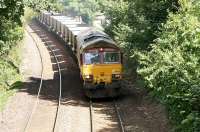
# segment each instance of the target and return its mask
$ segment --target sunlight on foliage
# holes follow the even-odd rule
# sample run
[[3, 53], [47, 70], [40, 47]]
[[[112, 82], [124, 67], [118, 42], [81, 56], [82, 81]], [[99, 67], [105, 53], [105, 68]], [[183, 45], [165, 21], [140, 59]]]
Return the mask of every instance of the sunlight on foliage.
[[63, 5], [64, 3], [65, 8], [65, 12], [66, 11], [71, 14], [74, 14], [82, 16], [83, 21], [87, 23], [88, 24], [92, 25], [94, 19], [97, 13], [99, 13], [99, 2], [97, 2], [101, 0], [86, 0], [82, 1], [78, 0], [74, 0], [68, 1], [69, 0], [64, 0]]
[[200, 98], [200, 51], [200, 30], [199, 32], [200, 24], [200, 11], [198, 7], [200, 7], [200, 3], [196, 1], [183, 0], [183, 4], [180, 0], [182, 7], [178, 13], [174, 14], [170, 13], [167, 23], [163, 27], [162, 31], [159, 34], [159, 38], [155, 39], [155, 44], [152, 45], [152, 49], [150, 52], [142, 53], [137, 54], [140, 61], [140, 68], [137, 69], [139, 73], [145, 80], [147, 84], [151, 88], [154, 95], [156, 97], [166, 104], [170, 114], [170, 118], [173, 122], [175, 126], [175, 131], [180, 132], [200, 132], [200, 104], [199, 106]]
[[2, 0], [0, 3], [0, 18], [1, 16], [0, 23], [0, 109], [1, 111], [4, 104], [5, 104], [8, 98], [13, 93], [9, 90], [15, 82], [20, 80], [21, 78], [19, 72], [19, 67], [20, 59], [18, 49], [18, 44], [21, 39], [22, 41], [23, 35], [23, 29], [22, 24], [21, 17], [24, 13], [24, 5], [23, 1], [19, 0]]
[[53, 11], [57, 11], [59, 12], [63, 10], [63, 5], [57, 0], [24, 0], [25, 5], [33, 9], [34, 11], [39, 12], [43, 10]]

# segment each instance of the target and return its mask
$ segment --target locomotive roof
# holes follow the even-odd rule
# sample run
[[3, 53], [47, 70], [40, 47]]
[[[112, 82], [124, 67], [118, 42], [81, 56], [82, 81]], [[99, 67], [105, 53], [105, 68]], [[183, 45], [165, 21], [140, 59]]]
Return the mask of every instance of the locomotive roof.
[[85, 49], [89, 48], [100, 47], [109, 47], [119, 49], [119, 48], [116, 44], [108, 35], [103, 32], [93, 28], [91, 28], [87, 30], [84, 30], [78, 34], [77, 39], [79, 42], [79, 47], [81, 52]]
[[91, 28], [91, 29], [84, 31], [85, 32], [79, 35], [80, 40], [84, 40], [85, 42], [85, 40], [90, 38], [94, 36], [99, 37], [103, 37], [109, 39], [111, 38], [106, 34], [103, 32], [93, 28]]

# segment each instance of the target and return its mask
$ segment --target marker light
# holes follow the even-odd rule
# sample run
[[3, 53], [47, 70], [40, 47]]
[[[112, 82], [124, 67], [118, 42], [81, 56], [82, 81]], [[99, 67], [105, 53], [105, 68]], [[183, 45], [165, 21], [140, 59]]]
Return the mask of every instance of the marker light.
[[113, 80], [117, 79], [116, 80], [121, 79], [121, 74], [112, 74], [112, 79], [115, 79]]
[[101, 53], [103, 50], [103, 48], [100, 48]]

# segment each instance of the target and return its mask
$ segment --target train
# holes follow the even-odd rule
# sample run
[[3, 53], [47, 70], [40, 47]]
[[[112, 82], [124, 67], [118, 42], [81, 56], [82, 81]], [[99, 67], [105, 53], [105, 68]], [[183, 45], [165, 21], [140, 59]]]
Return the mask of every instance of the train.
[[86, 96], [90, 98], [116, 97], [116, 96], [120, 95], [121, 90], [122, 74], [123, 52], [113, 39], [112, 39], [105, 33], [83, 22], [79, 17], [75, 17], [64, 15], [60, 13], [56, 13], [45, 11], [41, 11], [37, 19], [40, 23], [44, 25], [50, 30], [56, 34], [59, 38], [63, 40], [66, 46], [70, 47], [73, 52], [77, 58], [80, 71], [80, 76], [83, 81], [83, 90]]

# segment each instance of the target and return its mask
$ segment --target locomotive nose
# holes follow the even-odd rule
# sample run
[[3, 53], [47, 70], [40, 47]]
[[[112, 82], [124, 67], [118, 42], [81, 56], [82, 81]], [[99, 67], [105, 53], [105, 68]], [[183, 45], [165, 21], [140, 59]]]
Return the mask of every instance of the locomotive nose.
[[101, 71], [100, 76], [104, 76], [104, 72], [102, 72]]

